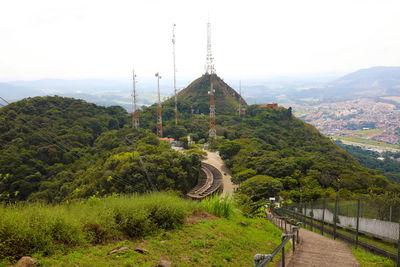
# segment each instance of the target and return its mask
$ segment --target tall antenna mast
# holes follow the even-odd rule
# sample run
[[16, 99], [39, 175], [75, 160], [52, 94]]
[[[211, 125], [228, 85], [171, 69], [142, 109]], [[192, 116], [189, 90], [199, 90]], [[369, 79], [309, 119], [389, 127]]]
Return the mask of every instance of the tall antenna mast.
[[162, 137], [163, 136], [162, 129], [162, 111], [161, 107], [160, 90], [160, 86], [159, 82], [162, 77], [160, 76], [158, 72], [154, 75], [157, 77], [158, 91], [158, 99], [157, 116], [157, 135], [158, 137]]
[[175, 24], [173, 24], [173, 36], [172, 40], [173, 46], [173, 59], [174, 77], [174, 92], [175, 116], [175, 125], [178, 125], [178, 102], [177, 97], [176, 80], [176, 70], [175, 53], [175, 41], [176, 43], [175, 34]]
[[132, 126], [137, 129], [139, 128], [139, 120], [137, 112], [137, 102], [136, 85], [136, 75], [134, 69], [133, 70], [133, 90], [132, 94], [133, 100], [133, 111], [132, 118], [133, 116]]
[[210, 74], [210, 91], [208, 92], [210, 96], [210, 124], [209, 137], [214, 140], [216, 139], [215, 117], [215, 106], [214, 95], [215, 91], [213, 87], [213, 75], [215, 71], [214, 67], [212, 54], [211, 49], [211, 25], [208, 17], [207, 30], [207, 46], [206, 67], [206, 74]]
[[241, 111], [242, 113], [241, 104], [241, 80], [239, 83], [239, 117], [241, 117]]

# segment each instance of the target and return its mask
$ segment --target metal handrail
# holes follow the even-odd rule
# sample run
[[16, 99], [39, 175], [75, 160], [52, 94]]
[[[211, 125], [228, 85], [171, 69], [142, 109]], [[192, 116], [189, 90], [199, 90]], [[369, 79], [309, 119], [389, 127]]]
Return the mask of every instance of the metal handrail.
[[[289, 241], [292, 237], [292, 245], [293, 253], [295, 250], [295, 244], [300, 242], [299, 241], [299, 234], [300, 224], [302, 223], [298, 223], [298, 225], [292, 227], [291, 233], [287, 234], [282, 234], [281, 238], [281, 242], [279, 246], [276, 248], [274, 250], [271, 254], [256, 254], [253, 259], [255, 267], [262, 267], [264, 266], [272, 260], [274, 256], [276, 256], [281, 250], [282, 254], [281, 261], [283, 267], [285, 266], [285, 256], [284, 247]], [[285, 226], [287, 222], [285, 217], [279, 217], [280, 220], [285, 219]], [[283, 230], [283, 226], [282, 224], [282, 228]], [[296, 238], [297, 240], [294, 239]]]

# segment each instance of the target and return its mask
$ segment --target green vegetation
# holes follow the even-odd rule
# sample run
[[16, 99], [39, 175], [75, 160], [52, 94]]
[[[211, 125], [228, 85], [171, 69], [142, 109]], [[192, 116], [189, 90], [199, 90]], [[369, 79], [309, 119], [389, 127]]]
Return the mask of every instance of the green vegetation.
[[[278, 195], [294, 201], [299, 201], [301, 196], [303, 201], [315, 199], [325, 196], [335, 196], [340, 180], [340, 187], [344, 190], [356, 195], [372, 195], [381, 194], [386, 191], [398, 192], [398, 186], [389, 183], [379, 172], [364, 168], [347, 153], [328, 138], [323, 136], [313, 127], [292, 116], [290, 109], [280, 108], [275, 109], [252, 105], [247, 108], [247, 116], [240, 118], [231, 116], [217, 117], [217, 122], [221, 123], [217, 130], [218, 135], [223, 137], [219, 142], [219, 150], [227, 165], [230, 169], [235, 183], [240, 184], [240, 192], [254, 195], [267, 178], [270, 183], [274, 183], [280, 192], [271, 192], [265, 191], [261, 197], [265, 198]], [[262, 175], [270, 177], [261, 179]], [[259, 200], [258, 196], [253, 200]]]
[[159, 232], [162, 229], [175, 229], [184, 222], [185, 217], [199, 207], [198, 203], [185, 201], [178, 197], [163, 193], [154, 193], [137, 196], [113, 196], [101, 198], [92, 197], [86, 201], [52, 206], [47, 205], [22, 203], [0, 208], [1, 219], [0, 224], [0, 259], [15, 260], [23, 256], [32, 254], [49, 255], [59, 252], [66, 252], [78, 246], [85, 246], [123, 238], [135, 238], [142, 237]]
[[[388, 180], [400, 183], [400, 162], [399, 162], [390, 156], [394, 153], [385, 153], [382, 155], [377, 152], [363, 149], [357, 146], [346, 145], [339, 141], [337, 141], [338, 145], [345, 149], [364, 167], [380, 171], [382, 172], [382, 174], [388, 178]], [[383, 156], [385, 160], [379, 160], [376, 158]]]
[[79, 198], [87, 198], [94, 195], [100, 196], [115, 193], [142, 193], [156, 189], [176, 191], [184, 194], [196, 184], [200, 166], [201, 154], [196, 151], [184, 154], [171, 150], [168, 142], [160, 142], [154, 134], [147, 130], [134, 130], [127, 125], [128, 115], [121, 107], [102, 107], [79, 100], [57, 97], [34, 97], [17, 102], [0, 109], [0, 201], [13, 202], [22, 200], [54, 202]]
[[363, 249], [359, 248], [351, 247], [351, 249], [355, 256], [358, 262], [364, 267], [375, 267], [373, 266], [380, 267], [390, 267], [395, 266], [395, 263], [391, 260], [385, 257], [378, 256], [371, 253]]
[[363, 136], [375, 135], [380, 133], [383, 132], [383, 129], [370, 129], [368, 130], [363, 130], [357, 131], [352, 134], [354, 134], [358, 135]]
[[[92, 197], [87, 200], [55, 205], [20, 203], [0, 208], [1, 219], [0, 224], [0, 264], [6, 265], [23, 256], [30, 255], [37, 259], [40, 266], [69, 266], [73, 265], [90, 266], [95, 262], [98, 266], [152, 266], [160, 259], [167, 259], [179, 266], [225, 266], [229, 264], [235, 266], [247, 266], [252, 264], [253, 256], [258, 253], [270, 253], [280, 242], [281, 231], [265, 218], [244, 218], [239, 211], [233, 212], [234, 207], [229, 197], [213, 197], [200, 203], [195, 201], [186, 201], [174, 195], [162, 193], [153, 193], [139, 196], [111, 196], [103, 198]], [[123, 246], [134, 248], [137, 244], [149, 252], [142, 254], [131, 249], [108, 256], [108, 251]], [[203, 211], [201, 206], [221, 216], [221, 218], [215, 217]], [[279, 254], [273, 261], [279, 260]]]
[[[256, 176], [268, 176], [269, 182], [275, 184], [279, 190], [274, 190], [254, 198], [255, 202], [259, 199], [278, 195], [288, 200], [299, 201], [302, 196], [303, 201], [335, 196], [339, 187], [350, 196], [373, 196], [389, 192], [400, 193], [400, 187], [391, 183], [378, 171], [368, 169], [363, 167], [344, 150], [334, 143], [331, 139], [324, 136], [312, 126], [294, 117], [291, 108], [269, 108], [264, 105], [252, 105], [246, 107], [246, 115], [240, 118], [236, 113], [229, 114], [219, 113], [216, 118], [218, 141], [215, 147], [220, 153], [231, 173], [233, 182], [240, 185], [240, 192], [248, 194], [255, 194], [256, 188], [266, 181], [259, 178], [244, 182]], [[172, 99], [167, 100], [164, 104], [166, 116], [162, 118], [165, 124], [165, 134], [171, 137], [190, 135], [192, 140], [203, 143], [208, 140], [208, 116], [189, 113], [184, 107], [186, 98], [182, 97], [183, 106], [180, 110], [180, 123], [178, 128], [174, 124]], [[209, 79], [204, 75], [186, 89], [182, 90], [180, 96], [193, 97], [195, 87], [197, 91], [206, 91], [209, 87]], [[147, 118], [145, 127], [155, 130], [155, 105], [143, 110], [140, 116]], [[195, 106], [201, 103], [205, 104], [208, 99], [205, 95], [200, 98], [191, 98], [191, 105]], [[223, 103], [218, 108], [226, 108]]]
[[[134, 241], [125, 240], [117, 243], [77, 249], [67, 254], [57, 254], [50, 257], [39, 257], [39, 264], [46, 266], [72, 266], [76, 265], [83, 266], [89, 266], [94, 262], [100, 266], [155, 266], [160, 259], [170, 260], [175, 266], [253, 266], [253, 256], [258, 253], [271, 253], [280, 240], [282, 232], [265, 219], [251, 219], [236, 217], [230, 219], [218, 218], [205, 218], [199, 217], [195, 222], [186, 224], [182, 228], [158, 234]], [[124, 246], [135, 247], [136, 244], [148, 250], [148, 253], [143, 254], [130, 250], [115, 254], [107, 255], [108, 252], [115, 248]], [[274, 266], [280, 257], [279, 253], [268, 266]], [[239, 223], [243, 221], [249, 225], [244, 226]]]
[[340, 136], [332, 136], [333, 139], [337, 139], [343, 141], [348, 141], [350, 142], [362, 144], [376, 146], [376, 147], [387, 148], [400, 149], [399, 145], [395, 145], [387, 143], [374, 140], [366, 139], [357, 137], [349, 136], [344, 137]]
[[303, 109], [297, 109], [294, 111], [294, 115], [297, 117], [301, 117], [307, 115], [309, 113], [311, 113], [307, 110]]
[[201, 201], [201, 206], [204, 210], [208, 212], [219, 217], [229, 218], [232, 216], [234, 212], [233, 203], [230, 198], [228, 194], [223, 197], [219, 197], [217, 194], [213, 194], [212, 196], [205, 199]]
[[252, 199], [256, 201], [268, 199], [269, 197], [278, 195], [283, 188], [282, 183], [277, 179], [264, 175], [257, 175], [253, 177], [246, 180], [241, 184], [240, 189], [240, 193], [252, 196]]
[[[280, 240], [280, 232], [268, 222], [256, 218], [266, 197], [279, 196], [285, 200], [308, 201], [327, 196], [335, 196], [339, 187], [341, 196], [361, 196], [385, 202], [400, 199], [400, 186], [390, 182], [378, 171], [364, 168], [349, 154], [314, 128], [293, 116], [291, 108], [270, 108], [260, 105], [246, 106], [246, 116], [237, 116], [237, 103], [239, 96], [219, 78], [215, 77], [218, 140], [212, 147], [219, 150], [236, 183], [240, 185], [237, 204], [243, 215], [234, 209], [228, 197], [222, 199], [215, 196], [201, 203], [186, 202], [175, 196], [161, 194], [127, 197], [116, 197], [112, 194], [144, 193], [157, 190], [174, 192], [182, 196], [196, 184], [203, 154], [196, 148], [182, 154], [172, 150], [169, 143], [158, 140], [155, 134], [156, 116], [155, 105], [143, 109], [139, 114], [142, 130], [132, 129], [128, 123], [129, 115], [120, 107], [101, 107], [78, 100], [58, 97], [30, 98], [9, 105], [0, 109], [0, 201], [10, 205], [0, 208], [0, 254], [11, 261], [23, 255], [36, 255], [43, 265], [59, 264], [64, 265], [87, 265], [94, 261], [106, 266], [125, 264], [134, 265], [153, 265], [158, 258], [167, 257], [179, 265], [190, 265], [194, 262], [201, 266], [250, 265], [255, 253], [269, 253]], [[201, 144], [207, 142], [209, 125], [208, 104], [209, 75], [204, 75], [179, 94], [180, 126], [175, 126], [172, 98], [163, 104], [164, 136], [187, 140], [186, 136]], [[104, 242], [136, 237], [139, 241], [127, 241], [119, 244], [134, 244], [141, 242], [150, 249], [148, 254], [140, 255], [130, 250], [119, 257], [104, 255], [114, 245]], [[222, 218], [182, 226], [185, 216], [201, 207]], [[52, 206], [41, 204], [47, 202], [64, 203]], [[165, 229], [173, 229], [171, 233], [161, 234]], [[36, 203], [14, 204], [25, 200]]]

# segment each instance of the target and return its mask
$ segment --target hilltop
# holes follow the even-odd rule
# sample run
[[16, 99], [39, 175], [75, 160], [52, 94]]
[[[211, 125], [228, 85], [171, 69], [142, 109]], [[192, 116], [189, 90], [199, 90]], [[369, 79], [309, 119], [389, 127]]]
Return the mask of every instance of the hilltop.
[[[178, 93], [178, 99], [180, 108], [179, 112], [187, 112], [191, 113], [192, 109], [195, 114], [209, 114], [209, 109], [210, 97], [208, 93], [210, 89], [210, 74], [204, 74], [192, 82]], [[246, 102], [238, 93], [238, 92], [223, 81], [218, 75], [214, 74], [213, 77], [213, 84], [215, 92], [216, 115], [231, 115], [237, 113], [239, 104], [239, 98], [242, 102], [242, 106], [247, 106]], [[172, 98], [163, 103], [163, 105], [170, 106], [174, 103]]]
[[[193, 109], [198, 113], [209, 114], [209, 104], [210, 98], [208, 93], [210, 89], [210, 75], [205, 74], [199, 78], [195, 80], [186, 88], [179, 92], [178, 96], [178, 100], [193, 103]], [[246, 101], [232, 88], [221, 79], [218, 75], [214, 74], [213, 77], [213, 85], [215, 93], [216, 115], [237, 114], [239, 99], [243, 106], [247, 106]]]

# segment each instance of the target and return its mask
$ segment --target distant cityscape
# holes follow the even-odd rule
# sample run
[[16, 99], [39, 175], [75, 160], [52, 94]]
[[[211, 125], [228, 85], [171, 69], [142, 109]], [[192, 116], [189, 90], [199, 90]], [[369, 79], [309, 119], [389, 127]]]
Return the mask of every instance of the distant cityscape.
[[399, 145], [400, 127], [400, 97], [395, 96], [393, 97], [369, 98], [362, 98], [331, 103], [324, 103], [309, 106], [294, 104], [292, 106], [295, 115], [301, 119], [312, 124], [325, 135], [351, 143], [359, 143], [365, 145], [380, 147], [386, 147], [394, 149]]

